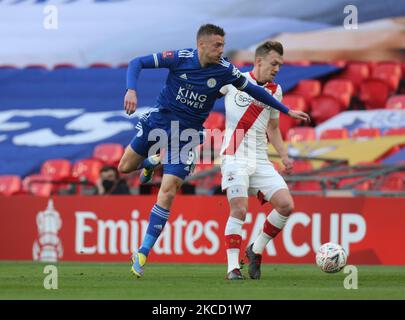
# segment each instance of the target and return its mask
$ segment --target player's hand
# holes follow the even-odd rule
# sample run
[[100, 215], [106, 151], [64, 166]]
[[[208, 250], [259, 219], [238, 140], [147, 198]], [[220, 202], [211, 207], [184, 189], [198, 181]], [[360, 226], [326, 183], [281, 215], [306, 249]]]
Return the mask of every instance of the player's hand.
[[125, 95], [124, 102], [124, 108], [127, 114], [130, 115], [134, 113], [136, 109], [137, 105], [137, 100], [136, 91], [132, 89], [128, 89]]
[[295, 119], [303, 120], [305, 123], [309, 123], [310, 121], [310, 116], [306, 113], [302, 111], [298, 110], [294, 110], [290, 109], [288, 113], [289, 116]]
[[286, 174], [290, 174], [292, 172], [293, 166], [293, 162], [288, 156], [281, 158], [282, 162], [282, 163], [284, 167], [284, 171]]

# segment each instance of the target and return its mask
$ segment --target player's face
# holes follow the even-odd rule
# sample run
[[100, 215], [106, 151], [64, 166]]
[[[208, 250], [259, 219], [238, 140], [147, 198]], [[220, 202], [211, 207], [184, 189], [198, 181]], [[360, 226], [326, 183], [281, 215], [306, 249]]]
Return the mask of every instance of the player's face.
[[264, 82], [273, 82], [275, 77], [279, 71], [283, 63], [283, 58], [280, 54], [273, 50], [272, 49], [265, 57], [259, 58], [258, 65], [259, 63], [259, 76], [261, 81]]
[[204, 57], [205, 63], [210, 64], [219, 63], [221, 57], [224, 51], [224, 47], [225, 43], [224, 41], [224, 37], [223, 37], [219, 35], [211, 35], [209, 36], [204, 36], [200, 38], [198, 44], [200, 51]]

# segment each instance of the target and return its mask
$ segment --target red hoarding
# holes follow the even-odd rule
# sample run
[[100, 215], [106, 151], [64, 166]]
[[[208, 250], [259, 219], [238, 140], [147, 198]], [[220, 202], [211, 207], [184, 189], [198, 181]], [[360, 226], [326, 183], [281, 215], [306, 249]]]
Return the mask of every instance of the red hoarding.
[[[0, 260], [83, 261], [128, 261], [131, 253], [139, 247], [143, 234], [146, 230], [150, 210], [156, 200], [156, 196], [56, 196], [51, 199], [31, 196], [16, 196], [12, 197], [0, 197]], [[314, 263], [314, 253], [320, 244], [330, 241], [340, 243], [349, 253], [349, 264], [362, 264], [405, 265], [405, 199], [395, 198], [347, 198], [295, 197], [295, 209], [282, 233], [267, 246], [263, 258], [263, 262], [282, 263]], [[225, 196], [177, 196], [171, 211], [169, 221], [150, 255], [149, 262], [164, 262], [226, 263], [226, 258], [223, 233], [230, 209]], [[242, 251], [255, 237], [260, 230], [266, 216], [271, 210], [271, 206], [267, 204], [263, 206], [253, 197], [249, 201], [249, 209], [243, 229]]]

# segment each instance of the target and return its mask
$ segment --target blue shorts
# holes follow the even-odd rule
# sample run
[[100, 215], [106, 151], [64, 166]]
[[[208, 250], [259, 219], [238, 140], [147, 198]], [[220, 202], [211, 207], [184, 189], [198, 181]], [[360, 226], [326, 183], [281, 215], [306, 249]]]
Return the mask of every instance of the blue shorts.
[[164, 156], [162, 160], [163, 166], [163, 174], [172, 174], [184, 180], [194, 169], [197, 158], [197, 154], [196, 150], [199, 144], [203, 143], [203, 126], [197, 126], [193, 128], [185, 127], [169, 112], [160, 109], [151, 111], [142, 115], [139, 120], [136, 126], [136, 133], [130, 144], [133, 150], [145, 158], [155, 154], [163, 152]]

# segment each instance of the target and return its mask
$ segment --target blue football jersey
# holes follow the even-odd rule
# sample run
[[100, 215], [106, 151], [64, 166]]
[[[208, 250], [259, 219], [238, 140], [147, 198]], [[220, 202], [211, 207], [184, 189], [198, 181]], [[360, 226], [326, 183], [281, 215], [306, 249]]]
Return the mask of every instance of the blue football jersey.
[[128, 69], [128, 81], [127, 88], [136, 89], [136, 81], [141, 68], [169, 68], [169, 73], [164, 86], [157, 100], [159, 109], [170, 111], [183, 125], [190, 127], [200, 127], [206, 119], [214, 104], [219, 95], [220, 88], [230, 83], [242, 91], [248, 84], [248, 80], [242, 75], [238, 69], [224, 58], [221, 59], [219, 64], [211, 64], [202, 68], [198, 56], [198, 50], [194, 49], [184, 49], [175, 51], [167, 51], [136, 59], [138, 59], [136, 64], [131, 67], [131, 62]]

